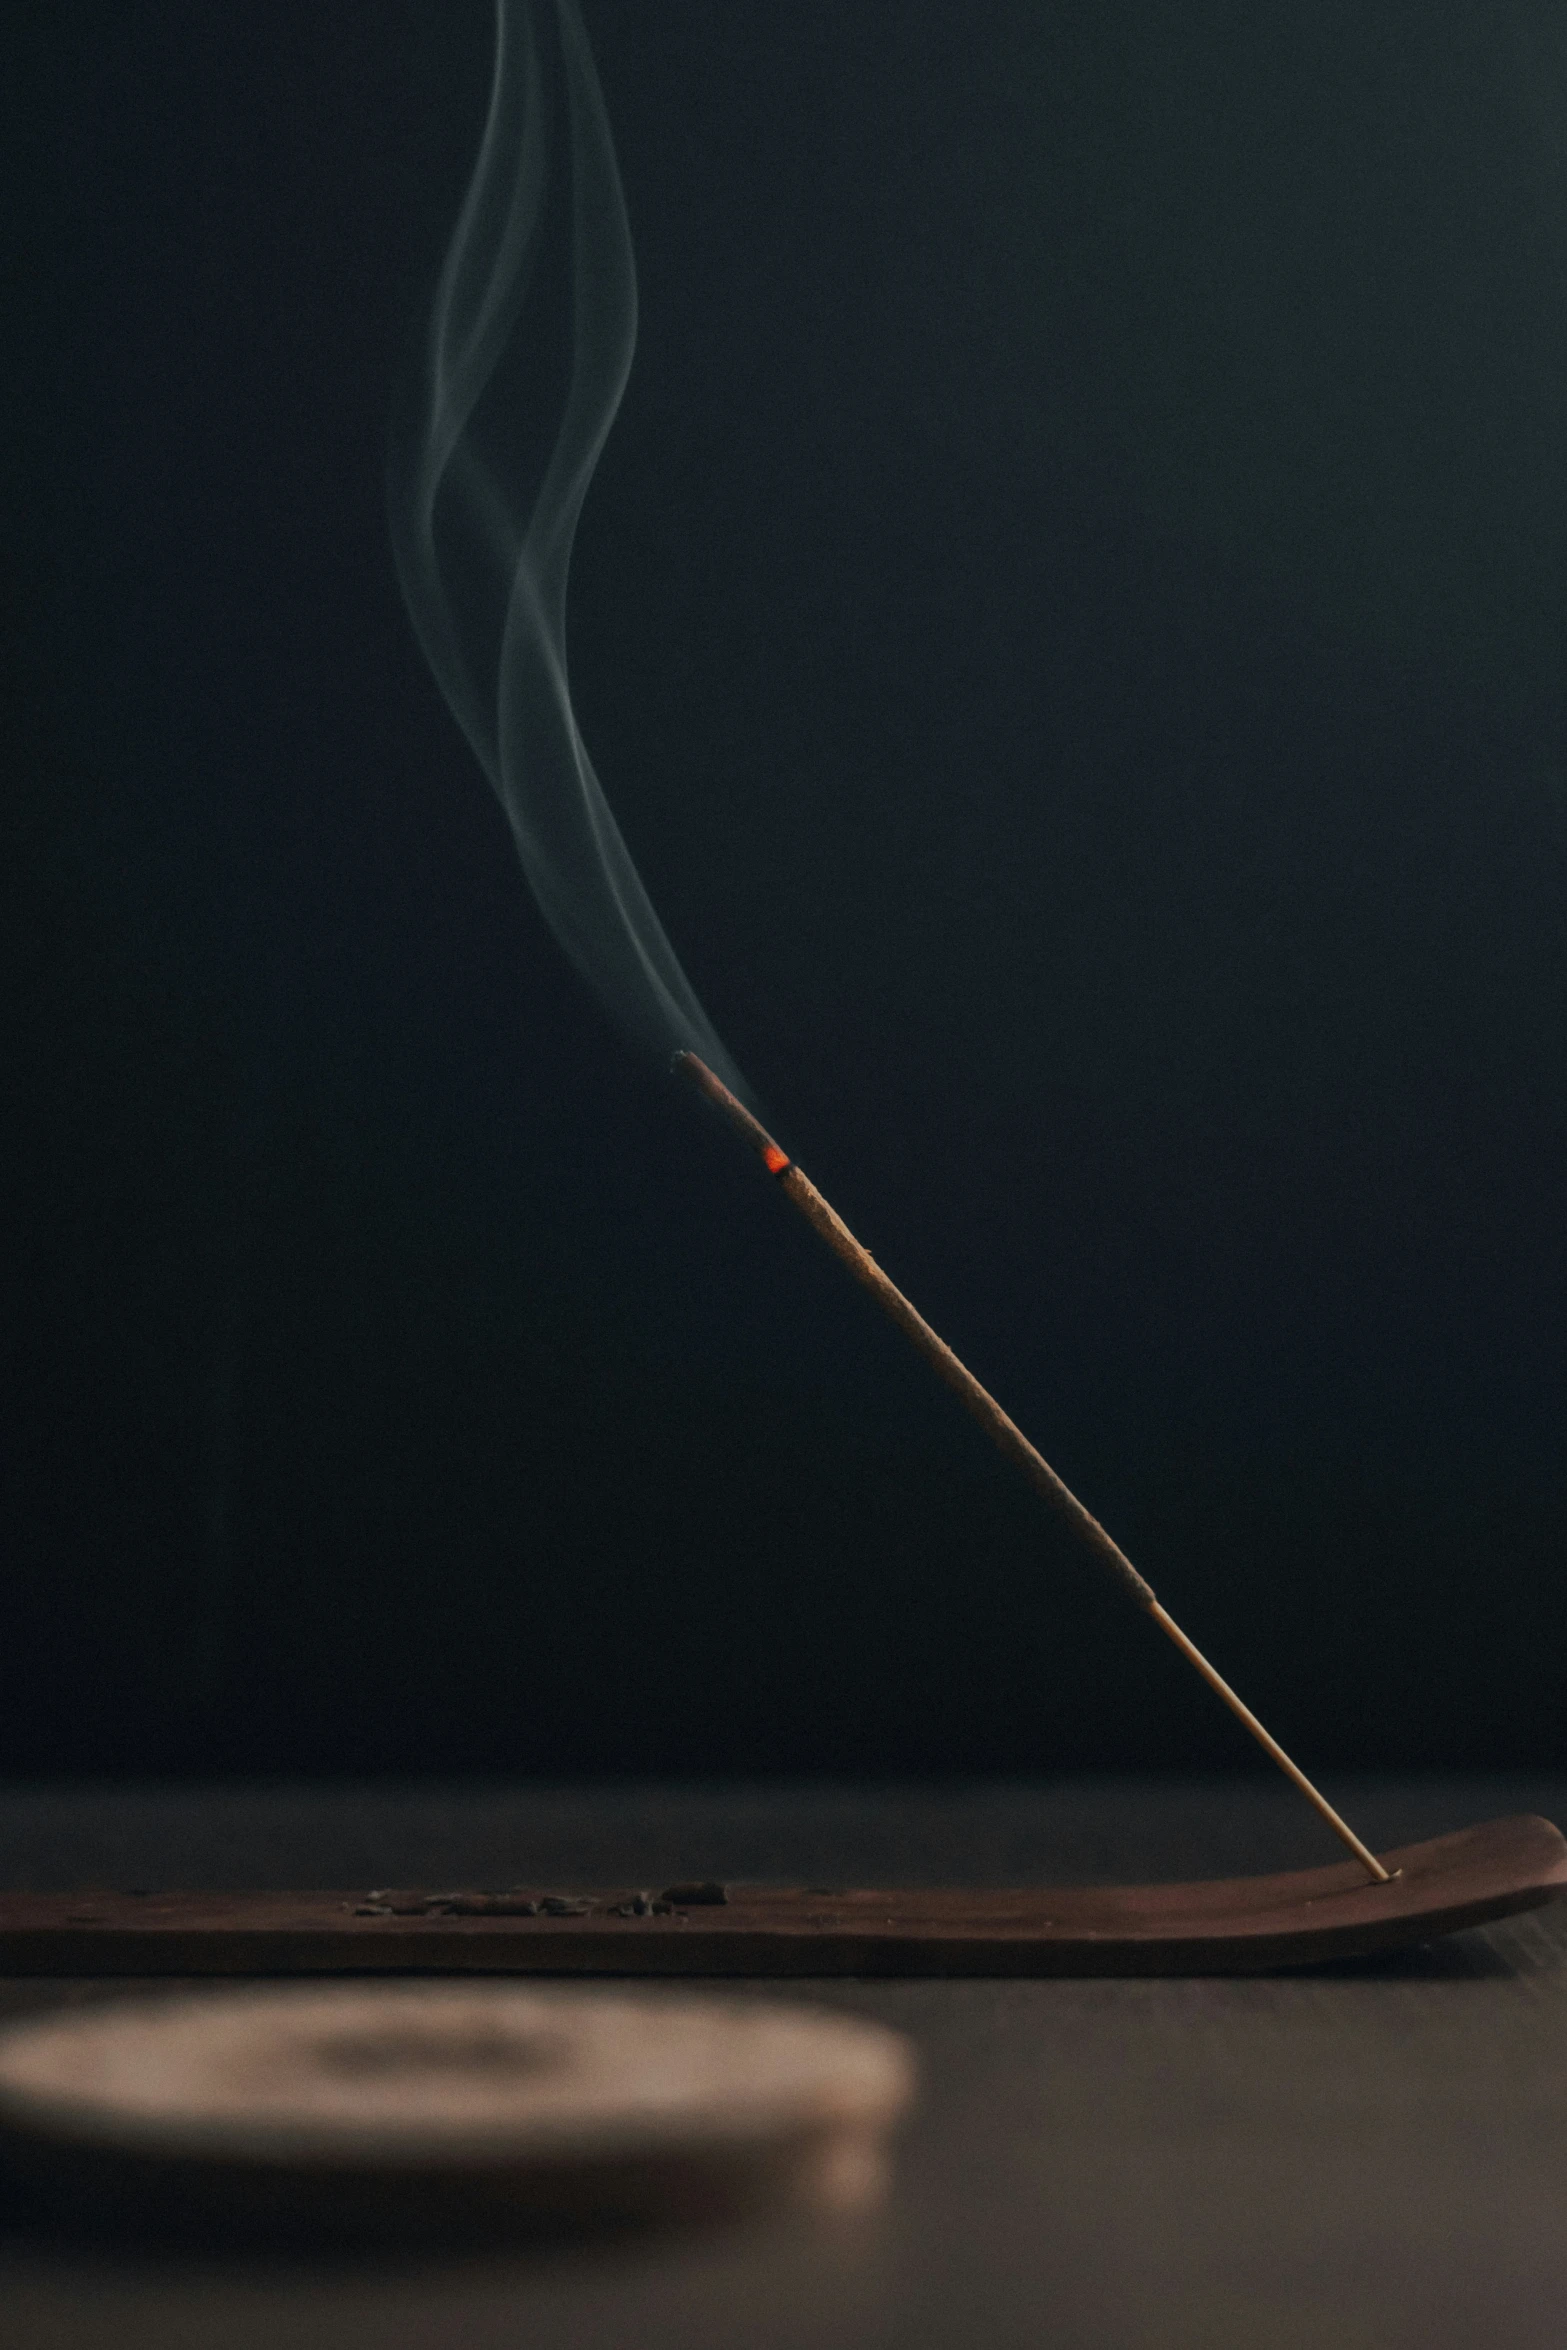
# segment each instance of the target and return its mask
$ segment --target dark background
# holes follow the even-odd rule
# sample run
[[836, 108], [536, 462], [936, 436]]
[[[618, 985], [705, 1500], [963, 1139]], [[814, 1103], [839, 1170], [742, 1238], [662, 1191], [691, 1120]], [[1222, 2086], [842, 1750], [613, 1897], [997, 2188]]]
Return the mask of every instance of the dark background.
[[[1560, 1764], [1567, 1028], [1567, 37], [1549, 0], [1219, 5], [1219, 0], [588, 2], [641, 271], [640, 355], [578, 541], [571, 638], [578, 716], [673, 941], [783, 1139], [1308, 1767]], [[501, 821], [424, 668], [399, 604], [383, 521], [385, 425], [479, 136], [491, 29], [484, 0], [213, 9], [201, 0], [66, 0], [10, 32], [11, 357], [6, 364], [6, 1427], [0, 1766], [13, 1771], [927, 1771], [1251, 1766], [1244, 1738], [1038, 1509], [727, 1137], [610, 1031], [535, 916]]]

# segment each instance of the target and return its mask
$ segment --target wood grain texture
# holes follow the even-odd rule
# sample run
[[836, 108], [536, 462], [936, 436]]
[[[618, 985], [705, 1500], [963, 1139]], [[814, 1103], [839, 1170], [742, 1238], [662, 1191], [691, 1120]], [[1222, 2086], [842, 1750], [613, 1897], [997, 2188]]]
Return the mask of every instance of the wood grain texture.
[[564, 1896], [557, 1887], [486, 1895], [419, 1891], [37, 1894], [0, 1895], [0, 1973], [35, 1976], [368, 1973], [410, 1971], [699, 1976], [1043, 1976], [1244, 1974], [1383, 1953], [1539, 1906], [1567, 1887], [1567, 1844], [1551, 1822], [1527, 1814], [1481, 1824], [1384, 1854], [1397, 1873], [1390, 1885], [1371, 1885], [1353, 1861], [1305, 1871], [1186, 1884], [913, 1890], [730, 1886], [726, 1902], [663, 1903], [621, 1888]]

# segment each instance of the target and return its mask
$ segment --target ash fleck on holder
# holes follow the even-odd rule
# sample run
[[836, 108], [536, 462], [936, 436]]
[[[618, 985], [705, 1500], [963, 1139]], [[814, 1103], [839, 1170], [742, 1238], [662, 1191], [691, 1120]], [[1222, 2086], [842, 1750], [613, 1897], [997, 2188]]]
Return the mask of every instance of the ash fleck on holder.
[[[419, 1891], [371, 1890], [352, 1906], [352, 1915], [363, 1917], [417, 1916], [566, 1917], [587, 1915], [597, 1904], [580, 1895], [551, 1892], [537, 1893], [518, 1888], [434, 1893]], [[721, 1906], [728, 1902], [728, 1887], [713, 1880], [680, 1882], [657, 1892], [640, 1889], [613, 1906], [612, 1914], [623, 1916], [671, 1915], [693, 1906]]]

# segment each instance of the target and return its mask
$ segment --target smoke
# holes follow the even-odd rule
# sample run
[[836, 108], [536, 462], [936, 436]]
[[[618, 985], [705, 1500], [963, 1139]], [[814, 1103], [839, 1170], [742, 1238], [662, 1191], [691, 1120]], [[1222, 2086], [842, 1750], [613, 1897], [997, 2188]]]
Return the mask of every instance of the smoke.
[[636, 331], [635, 272], [623, 195], [601, 92], [576, 0], [497, 0], [494, 78], [480, 151], [438, 283], [412, 422], [395, 433], [390, 504], [394, 552], [407, 609], [433, 672], [506, 813], [532, 894], [564, 950], [626, 1032], [661, 1053], [690, 1048], [743, 1090], [662, 929], [596, 775], [573, 713], [566, 653], [567, 577], [580, 510], [629, 376]]

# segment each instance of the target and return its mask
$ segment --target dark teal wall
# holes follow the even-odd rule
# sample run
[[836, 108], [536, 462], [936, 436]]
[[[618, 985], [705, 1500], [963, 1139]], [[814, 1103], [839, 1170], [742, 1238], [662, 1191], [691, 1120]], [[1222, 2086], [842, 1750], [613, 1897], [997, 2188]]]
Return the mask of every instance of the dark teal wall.
[[[1560, 1760], [1567, 839], [1567, 45], [1547, 6], [1027, 5], [589, 6], [641, 268], [642, 346], [579, 541], [571, 646], [579, 716], [670, 933], [783, 1138], [1279, 1730], [1322, 1764]], [[1244, 1761], [1228, 1726], [1069, 1554], [747, 1164], [609, 1034], [533, 916], [503, 830], [411, 644], [385, 548], [381, 468], [392, 379], [440, 256], [484, 103], [487, 9], [80, 4], [21, 35], [8, 133], [20, 301], [7, 407], [9, 1360], [0, 1750], [6, 1768], [934, 1769]]]

